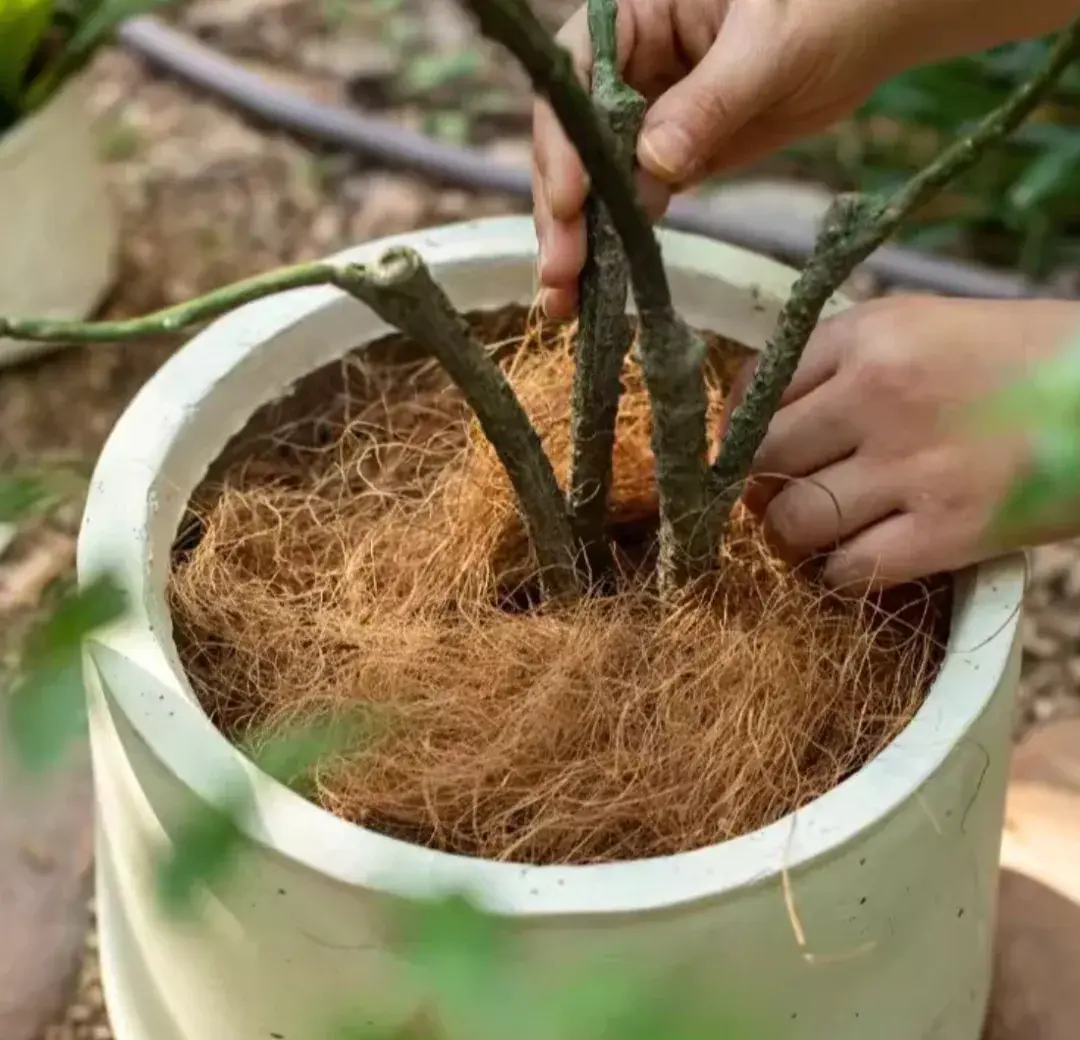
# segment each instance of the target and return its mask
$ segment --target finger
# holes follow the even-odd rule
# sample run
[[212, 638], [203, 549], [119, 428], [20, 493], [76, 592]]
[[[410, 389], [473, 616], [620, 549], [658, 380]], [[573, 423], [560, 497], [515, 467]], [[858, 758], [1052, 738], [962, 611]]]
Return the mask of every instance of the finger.
[[586, 232], [583, 216], [571, 221], [551, 221], [543, 232], [539, 269], [541, 284], [547, 288], [575, 290], [586, 256]]
[[[780, 408], [790, 405], [837, 374], [847, 338], [845, 324], [834, 318], [823, 321], [815, 331], [805, 349], [794, 376], [781, 397]], [[741, 402], [757, 368], [761, 356], [756, 354], [742, 365], [734, 378], [725, 403], [722, 431], [726, 432], [732, 412]]]
[[752, 473], [775, 474], [791, 478], [811, 475], [843, 459], [854, 452], [860, 443], [862, 435], [853, 401], [836, 380], [829, 382], [777, 411], [770, 424], [770, 428], [754, 459]]
[[665, 214], [670, 204], [672, 197], [672, 189], [647, 171], [638, 167], [635, 172], [635, 178], [638, 196], [647, 215], [653, 222], [659, 221]]
[[781, 408], [792, 404], [822, 386], [836, 375], [850, 339], [851, 322], [847, 320], [848, 314], [841, 314], [821, 322], [810, 337], [792, 379], [781, 398]]
[[582, 218], [572, 222], [557, 222], [552, 220], [544, 197], [537, 193], [534, 216], [539, 248], [538, 273], [541, 288], [540, 303], [543, 310], [550, 318], [565, 319], [572, 318], [577, 309], [578, 277], [585, 258], [585, 226]]
[[[536, 99], [533, 111], [533, 163], [538, 175], [539, 190], [547, 196], [550, 215], [555, 220], [573, 220], [580, 212], [588, 192], [588, 178], [576, 150], [565, 133], [553, 109], [545, 99]], [[593, 56], [586, 7], [581, 7], [565, 24], [556, 37], [556, 42], [569, 53], [575, 74], [581, 84], [588, 89], [590, 85]], [[635, 41], [635, 21], [632, 9], [624, 5], [617, 12], [618, 49], [620, 64], [624, 69], [633, 54]]]
[[545, 316], [554, 320], [568, 320], [573, 318], [577, 313], [579, 305], [579, 294], [576, 287], [543, 288], [540, 295], [540, 306]]
[[688, 75], [659, 98], [647, 113], [637, 154], [643, 167], [663, 182], [681, 188], [703, 175], [710, 165], [713, 156], [722, 153], [727, 143], [758, 111], [765, 101], [765, 84], [768, 79], [770, 58], [760, 46], [747, 42], [747, 34], [729, 30], [726, 25], [704, 58]]
[[839, 544], [899, 509], [903, 501], [903, 489], [879, 468], [872, 470], [860, 457], [856, 456], [807, 477], [787, 482], [771, 501], [764, 515], [765, 537], [781, 556], [790, 563], [797, 563], [811, 556], [837, 548]]
[[588, 178], [574, 147], [566, 136], [556, 115], [546, 100], [537, 99], [533, 107], [533, 163], [536, 174], [537, 191], [546, 201], [549, 211], [553, 218], [564, 219], [574, 216], [583, 206], [589, 190]]
[[977, 545], [979, 524], [974, 517], [957, 517], [944, 524], [939, 516], [926, 513], [900, 512], [858, 533], [829, 556], [822, 574], [825, 583], [843, 592], [856, 595], [959, 569], [976, 562], [973, 546]]
[[[533, 158], [535, 191], [546, 200], [551, 219], [571, 219], [582, 207], [588, 191], [587, 178], [576, 151], [565, 134], [554, 111], [545, 99], [537, 98], [533, 107]], [[575, 74], [584, 87], [589, 88], [592, 63], [592, 48], [585, 8], [581, 8], [570, 18], [557, 35], [557, 41], [570, 55]]]

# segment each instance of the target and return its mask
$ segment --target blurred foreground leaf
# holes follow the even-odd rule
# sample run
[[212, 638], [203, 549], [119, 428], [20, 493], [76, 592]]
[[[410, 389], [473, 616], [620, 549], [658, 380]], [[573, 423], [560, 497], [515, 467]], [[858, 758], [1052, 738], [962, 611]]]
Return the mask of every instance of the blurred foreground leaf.
[[1080, 426], [1069, 429], [1056, 428], [1040, 431], [1033, 446], [1032, 458], [1027, 471], [1016, 483], [1002, 504], [996, 523], [1002, 531], [1017, 530], [1022, 531], [1036, 528], [1047, 521], [1048, 514], [1055, 512], [1062, 506], [1077, 502], [1080, 497]]
[[169, 914], [182, 915], [191, 911], [198, 891], [228, 873], [244, 844], [241, 822], [248, 810], [248, 802], [239, 796], [227, 800], [223, 808], [205, 806], [192, 815], [175, 836], [169, 852], [159, 865], [157, 875], [158, 894], [162, 906]]
[[22, 91], [25, 75], [40, 47], [51, 20], [52, 6], [51, 0], [0, 0], [0, 97], [8, 108], [16, 112], [21, 109]]
[[29, 111], [41, 106], [72, 76], [81, 70], [99, 48], [110, 40], [115, 29], [127, 19], [171, 4], [174, 0], [57, 0], [55, 23], [63, 42], [25, 90], [22, 109]]
[[321, 767], [330, 765], [341, 756], [355, 751], [370, 738], [373, 722], [366, 713], [357, 712], [291, 726], [263, 734], [248, 742], [247, 754], [258, 767], [284, 785], [304, 794], [310, 794], [310, 782], [313, 774]]
[[[160, 898], [168, 911], [175, 914], [187, 914], [193, 907], [198, 890], [223, 879], [237, 862], [245, 841], [244, 829], [253, 808], [250, 790], [221, 793], [218, 807], [204, 804], [185, 821], [159, 865], [157, 878]], [[330, 764], [339, 756], [357, 748], [369, 735], [367, 719], [359, 716], [344, 716], [254, 735], [244, 749], [255, 765], [290, 788], [305, 788], [320, 767]]]
[[2, 475], [0, 479], [0, 523], [15, 523], [35, 512], [50, 496], [48, 489], [42, 481], [34, 477], [10, 475]]
[[21, 766], [34, 772], [56, 764], [86, 728], [86, 703], [82, 680], [81, 648], [84, 639], [100, 628], [118, 619], [125, 611], [125, 598], [118, 586], [109, 578], [101, 578], [85, 588], [69, 594], [29, 637], [23, 655], [19, 675], [6, 703], [7, 729]]
[[978, 407], [974, 417], [978, 427], [987, 432], [1017, 432], [1027, 437], [1032, 448], [1027, 469], [1017, 477], [1000, 506], [991, 526], [1000, 534], [1030, 531], [1059, 520], [1064, 509], [1080, 506], [1080, 332], [1078, 328], [1055, 358], [1037, 365], [1029, 377], [1005, 388], [991, 399]]
[[630, 958], [570, 953], [563, 960], [541, 964], [524, 956], [505, 920], [479, 909], [462, 897], [413, 902], [400, 911], [392, 947], [410, 976], [403, 990], [413, 996], [412, 1009], [401, 1001], [395, 1008], [364, 1008], [329, 1032], [335, 1040], [522, 1040], [773, 1040], [772, 1036], [739, 1012], [735, 998], [718, 1013], [712, 992], [706, 1000], [678, 964], [648, 965]]

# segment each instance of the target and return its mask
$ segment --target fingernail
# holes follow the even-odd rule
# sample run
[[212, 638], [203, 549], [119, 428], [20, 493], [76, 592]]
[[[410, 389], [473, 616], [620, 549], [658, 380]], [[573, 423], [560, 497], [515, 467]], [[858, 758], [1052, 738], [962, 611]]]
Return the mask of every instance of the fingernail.
[[550, 234], [548, 222], [546, 222], [536, 224], [538, 250], [537, 255], [537, 275], [542, 280], [546, 254], [548, 253], [547, 242]]
[[649, 165], [654, 173], [665, 181], [674, 182], [684, 180], [689, 174], [694, 161], [694, 150], [692, 142], [682, 127], [674, 123], [663, 123], [646, 131], [641, 141], [641, 146]]
[[670, 188], [656, 177], [640, 169], [637, 179], [638, 192], [641, 203], [650, 219], [656, 221], [662, 218], [670, 201]]

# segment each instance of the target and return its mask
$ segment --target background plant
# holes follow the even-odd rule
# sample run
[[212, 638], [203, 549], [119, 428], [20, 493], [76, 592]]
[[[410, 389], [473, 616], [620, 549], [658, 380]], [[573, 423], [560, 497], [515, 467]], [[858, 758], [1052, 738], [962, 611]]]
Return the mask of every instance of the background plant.
[[[1067, 69], [1030, 119], [986, 159], [962, 177], [932, 205], [919, 212], [900, 232], [900, 237], [919, 247], [961, 254], [975, 254], [988, 262], [1017, 267], [1033, 279], [1042, 279], [1061, 266], [1075, 265], [1080, 258], [1080, 69]], [[942, 145], [969, 132], [975, 121], [1000, 102], [1039, 67], [1056, 41], [1057, 35], [993, 48], [982, 53], [915, 68], [882, 84], [853, 118], [832, 132], [787, 149], [797, 168], [846, 190], [891, 191], [921, 167]]]
[[82, 69], [100, 47], [110, 39], [114, 29], [127, 18], [165, 5], [171, 0], [0, 0], [0, 134], [48, 101], [67, 80]]

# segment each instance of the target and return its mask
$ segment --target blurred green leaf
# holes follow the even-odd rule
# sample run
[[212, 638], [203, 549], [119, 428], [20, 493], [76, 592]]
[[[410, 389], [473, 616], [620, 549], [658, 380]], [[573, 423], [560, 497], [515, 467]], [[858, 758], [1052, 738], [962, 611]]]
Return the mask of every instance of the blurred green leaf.
[[69, 60], [83, 60], [95, 49], [107, 40], [120, 24], [130, 18], [170, 5], [175, 0], [94, 0], [80, 6], [81, 16], [66, 48]]
[[259, 768], [290, 788], [305, 787], [312, 771], [340, 756], [356, 751], [371, 736], [373, 721], [370, 714], [358, 712], [350, 715], [342, 714], [330, 719], [312, 721], [261, 734], [248, 742], [248, 755]]
[[38, 52], [52, 17], [52, 0], [0, 0], [0, 97], [15, 110], [20, 109], [25, 76], [33, 59]]
[[473, 49], [441, 54], [421, 55], [410, 62], [405, 74], [404, 85], [410, 93], [416, 94], [429, 92], [476, 73], [480, 63], [479, 53]]
[[170, 849], [159, 864], [157, 874], [158, 897], [165, 911], [176, 915], [185, 915], [193, 909], [197, 893], [204, 887], [225, 875], [235, 863], [244, 845], [241, 822], [248, 809], [248, 802], [238, 795], [224, 800], [222, 808], [205, 806], [192, 815], [174, 836]]
[[0, 523], [15, 523], [34, 513], [50, 496], [49, 490], [41, 480], [33, 477], [0, 475]]
[[102, 578], [84, 589], [66, 596], [52, 614], [32, 632], [25, 647], [19, 675], [6, 703], [8, 732], [20, 764], [27, 770], [39, 771], [57, 763], [76, 739], [86, 730], [86, 705], [82, 679], [81, 649], [83, 641], [97, 630], [119, 618], [125, 610], [125, 599], [119, 588], [109, 578]]
[[[1019, 267], [1027, 277], [1045, 278], [1057, 267], [1071, 262], [1073, 244], [1080, 236], [1080, 68], [1072, 68], [1037, 114], [960, 180], [940, 202], [921, 215], [918, 227], [903, 229], [902, 238], [920, 247], [969, 255], [998, 267]], [[785, 154], [800, 158], [807, 176], [825, 176], [839, 187], [868, 191], [889, 191], [922, 167], [935, 152], [967, 131], [990, 109], [996, 106], [1045, 59], [1052, 37], [995, 48], [980, 54], [915, 68], [880, 85], [853, 118], [822, 138], [831, 145], [831, 153], [818, 153], [800, 144]]]
[[79, 655], [84, 639], [95, 631], [118, 619], [126, 610], [126, 598], [119, 586], [107, 575], [65, 597], [49, 617], [29, 638], [24, 663], [29, 668], [41, 667], [69, 655]]
[[438, 111], [429, 113], [424, 118], [424, 128], [426, 133], [438, 139], [449, 143], [462, 144], [468, 141], [471, 130], [471, 124], [469, 118], [464, 112], [456, 111]]
[[68, 748], [85, 733], [87, 717], [80, 662], [65, 659], [37, 667], [18, 682], [9, 696], [7, 728], [21, 767], [29, 772], [39, 772], [58, 764]]
[[1069, 184], [1071, 174], [1075, 174], [1080, 166], [1080, 138], [1074, 138], [1055, 150], [1046, 152], [1031, 163], [1008, 192], [1008, 204], [1025, 215], [1044, 204]]
[[98, 48], [110, 39], [114, 30], [127, 19], [170, 5], [175, 0], [82, 0], [78, 3], [66, 5], [65, 11], [70, 22], [64, 45], [27, 88], [23, 107], [30, 111], [40, 106], [72, 75], [79, 71]]
[[[206, 805], [194, 812], [175, 836], [170, 850], [158, 866], [159, 895], [168, 911], [179, 914], [190, 912], [199, 889], [225, 876], [237, 859], [244, 842], [243, 821], [252, 808], [248, 793], [225, 793], [218, 807]], [[335, 718], [256, 735], [244, 750], [258, 767], [288, 786], [301, 786], [312, 771], [339, 755], [355, 749], [369, 734], [367, 719], [359, 716], [342, 716]]]
[[1058, 510], [1064, 504], [1075, 502], [1080, 496], [1080, 427], [1040, 430], [1035, 440], [1032, 460], [1027, 472], [1016, 482], [1002, 505], [996, 522], [999, 529], [1024, 531], [1035, 528], [1047, 521], [1048, 515]]
[[[477, 909], [469, 900], [457, 896], [438, 900], [419, 902], [407, 908], [400, 922], [402, 937], [399, 948], [417, 974], [418, 983], [430, 992], [450, 1040], [502, 1040], [520, 1019], [525, 1006], [512, 984], [513, 951], [501, 921]], [[487, 999], [492, 992], [500, 993], [498, 1002]]]

